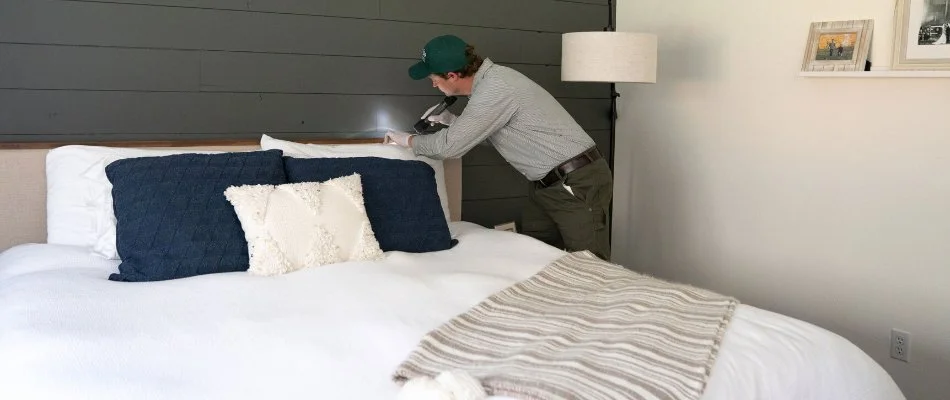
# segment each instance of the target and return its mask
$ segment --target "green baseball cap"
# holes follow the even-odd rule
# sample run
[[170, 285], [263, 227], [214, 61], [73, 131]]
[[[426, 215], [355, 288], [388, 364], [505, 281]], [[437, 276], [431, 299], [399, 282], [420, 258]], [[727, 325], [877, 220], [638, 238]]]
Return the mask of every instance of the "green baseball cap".
[[446, 73], [460, 70], [467, 65], [466, 49], [467, 45], [463, 40], [453, 35], [443, 35], [430, 40], [423, 49], [422, 54], [421, 61], [415, 64], [409, 68], [409, 74], [412, 79], [417, 80], [425, 78], [434, 73]]

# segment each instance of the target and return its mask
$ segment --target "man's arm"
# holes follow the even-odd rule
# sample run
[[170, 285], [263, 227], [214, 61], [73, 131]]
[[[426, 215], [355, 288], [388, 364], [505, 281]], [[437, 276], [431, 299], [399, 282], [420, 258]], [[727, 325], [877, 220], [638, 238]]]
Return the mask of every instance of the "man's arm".
[[[507, 124], [516, 111], [517, 105], [514, 94], [510, 88], [494, 86], [481, 88], [477, 96], [473, 96], [470, 100], [464, 111], [451, 126], [429, 135], [419, 135], [413, 136], [409, 143], [415, 154], [437, 159], [454, 158], [461, 157], [473, 147], [486, 141], [488, 137]], [[494, 82], [484, 82], [489, 85]]]
[[[477, 146], [488, 147], [492, 147], [493, 145], [490, 140], [484, 140], [480, 142], [478, 142]], [[408, 142], [409, 140], [409, 145], [408, 147], [412, 148], [412, 143], [413, 137], [418, 135], [413, 135], [409, 137]]]

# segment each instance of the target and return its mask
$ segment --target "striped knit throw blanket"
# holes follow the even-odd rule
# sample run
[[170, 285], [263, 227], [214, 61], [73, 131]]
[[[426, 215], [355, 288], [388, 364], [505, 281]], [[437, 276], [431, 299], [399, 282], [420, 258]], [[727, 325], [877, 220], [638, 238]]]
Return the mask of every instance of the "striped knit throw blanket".
[[445, 371], [463, 371], [480, 381], [488, 395], [537, 400], [624, 399], [700, 399], [710, 374], [722, 339], [738, 301], [709, 291], [652, 278], [601, 260], [588, 251], [566, 254], [531, 277], [495, 294], [426, 335], [416, 348], [394, 373], [393, 380], [400, 385], [414, 378], [434, 377]]

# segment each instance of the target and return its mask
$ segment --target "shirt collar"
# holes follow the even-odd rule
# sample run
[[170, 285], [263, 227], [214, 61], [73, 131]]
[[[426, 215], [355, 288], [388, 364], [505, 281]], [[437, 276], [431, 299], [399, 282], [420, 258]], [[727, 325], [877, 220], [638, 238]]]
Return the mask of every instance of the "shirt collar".
[[474, 90], [477, 86], [485, 74], [494, 64], [489, 58], [485, 58], [482, 63], [478, 70], [474, 75], [472, 88], [474, 92]]

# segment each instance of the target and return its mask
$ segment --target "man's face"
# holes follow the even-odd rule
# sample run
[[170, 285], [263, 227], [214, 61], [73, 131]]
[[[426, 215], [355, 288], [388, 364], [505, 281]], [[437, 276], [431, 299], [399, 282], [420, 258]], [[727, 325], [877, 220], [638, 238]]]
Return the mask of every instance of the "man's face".
[[447, 96], [456, 96], [460, 94], [458, 91], [459, 78], [457, 73], [451, 72], [447, 74], [447, 78], [443, 78], [440, 76], [432, 73], [429, 77], [432, 82], [432, 86], [438, 89]]

